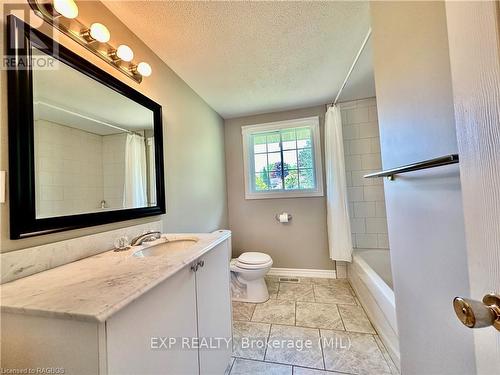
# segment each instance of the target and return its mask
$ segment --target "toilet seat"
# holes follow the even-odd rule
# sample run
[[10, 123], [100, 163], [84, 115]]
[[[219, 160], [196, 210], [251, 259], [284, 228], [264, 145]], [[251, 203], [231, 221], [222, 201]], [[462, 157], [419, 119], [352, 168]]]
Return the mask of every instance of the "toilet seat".
[[256, 270], [265, 268], [271, 266], [273, 263], [272, 259], [265, 263], [257, 264], [249, 264], [241, 263], [238, 259], [234, 259], [231, 261], [231, 265], [237, 268], [244, 270]]

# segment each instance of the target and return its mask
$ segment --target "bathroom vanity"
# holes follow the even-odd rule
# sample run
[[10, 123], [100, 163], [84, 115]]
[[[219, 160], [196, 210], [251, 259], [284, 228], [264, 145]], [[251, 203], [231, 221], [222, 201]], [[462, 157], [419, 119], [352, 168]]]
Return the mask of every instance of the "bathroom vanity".
[[2, 368], [48, 368], [54, 371], [61, 369], [67, 374], [223, 374], [230, 359], [232, 349], [229, 259], [230, 255], [230, 231], [217, 231], [209, 234], [167, 235], [168, 241], [149, 248], [136, 247], [122, 252], [109, 251], [2, 285], [2, 340], [7, 344], [2, 347]]

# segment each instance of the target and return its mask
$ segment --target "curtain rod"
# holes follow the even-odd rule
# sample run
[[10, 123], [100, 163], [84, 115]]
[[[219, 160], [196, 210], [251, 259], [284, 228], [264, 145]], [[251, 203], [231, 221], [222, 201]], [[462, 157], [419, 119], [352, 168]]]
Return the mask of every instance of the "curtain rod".
[[41, 104], [56, 110], [67, 113], [74, 116], [106, 126], [124, 132], [141, 136], [143, 135], [135, 131], [129, 130], [107, 122], [94, 118], [90, 117], [74, 111], [52, 104], [39, 100], [34, 102], [34, 104]]
[[360, 56], [364, 49], [371, 35], [372, 31], [371, 27], [370, 27], [364, 40], [363, 41], [361, 46], [356, 56], [355, 57], [353, 62], [341, 86], [334, 100], [331, 104], [331, 106], [336, 105], [342, 92], [346, 85], [349, 79], [352, 72], [358, 61]]

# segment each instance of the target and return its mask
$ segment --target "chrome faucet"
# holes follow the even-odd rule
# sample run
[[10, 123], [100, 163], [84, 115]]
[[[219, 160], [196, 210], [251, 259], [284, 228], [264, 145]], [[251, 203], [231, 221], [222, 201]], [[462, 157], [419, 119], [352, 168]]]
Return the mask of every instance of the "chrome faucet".
[[151, 242], [153, 241], [161, 238], [161, 232], [159, 231], [151, 231], [144, 233], [132, 239], [130, 245], [133, 246], [139, 246], [145, 242]]

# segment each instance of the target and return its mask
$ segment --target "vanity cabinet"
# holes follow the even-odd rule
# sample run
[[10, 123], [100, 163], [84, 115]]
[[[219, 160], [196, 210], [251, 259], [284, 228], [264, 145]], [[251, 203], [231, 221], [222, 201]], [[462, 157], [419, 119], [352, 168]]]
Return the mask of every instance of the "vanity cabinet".
[[[230, 358], [232, 350], [232, 341], [223, 341], [224, 338], [232, 338], [232, 319], [230, 286], [230, 274], [228, 265], [230, 260], [230, 249], [226, 251], [212, 251], [207, 253], [199, 259], [201, 263], [196, 273], [196, 288], [198, 319], [198, 334], [201, 339], [204, 339], [206, 344], [212, 346], [220, 345], [219, 349], [206, 349], [206, 346], [201, 348], [199, 352], [199, 363], [202, 374], [224, 374], [225, 368]], [[213, 339], [220, 339], [218, 343]]]
[[[2, 338], [7, 344], [2, 346], [2, 368], [64, 368], [66, 374], [79, 374], [122, 375], [126, 374], [223, 375], [231, 356], [232, 348], [230, 339], [232, 335], [229, 264], [231, 238], [227, 238], [197, 259], [113, 314], [104, 322], [93, 322], [24, 314], [2, 313]], [[221, 348], [206, 348], [202, 343], [214, 346], [218, 340]], [[127, 281], [116, 279], [117, 283]], [[199, 343], [201, 348], [195, 346]]]
[[176, 347], [170, 348], [161, 345], [163, 340], [174, 338], [179, 341], [184, 337], [197, 337], [196, 279], [195, 274], [189, 267], [185, 267], [170, 278], [156, 287], [128, 306], [114, 315], [105, 323], [106, 339], [106, 350], [108, 374], [182, 374], [198, 374], [198, 354], [196, 350], [181, 350]]

